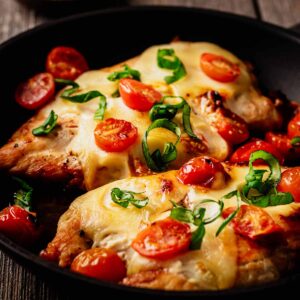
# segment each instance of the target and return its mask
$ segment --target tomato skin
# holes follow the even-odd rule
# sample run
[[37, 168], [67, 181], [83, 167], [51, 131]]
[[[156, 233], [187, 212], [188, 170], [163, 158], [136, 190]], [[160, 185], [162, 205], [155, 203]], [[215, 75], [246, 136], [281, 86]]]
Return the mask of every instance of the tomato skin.
[[118, 282], [122, 280], [126, 275], [126, 268], [124, 263], [121, 259], [116, 252], [110, 249], [102, 248], [90, 248], [92, 249], [85, 250], [75, 257], [71, 265], [71, 271], [79, 273], [89, 277], [95, 278], [101, 280], [112, 282]]
[[201, 68], [206, 75], [212, 79], [223, 83], [226, 83], [235, 81], [240, 74], [240, 69], [238, 65], [231, 62], [225, 58], [221, 56], [215, 54], [209, 53], [203, 53], [201, 56], [200, 60], [200, 64]]
[[265, 137], [266, 141], [270, 143], [274, 147], [283, 155], [286, 161], [292, 161], [296, 160], [300, 158], [300, 148], [298, 147], [293, 147], [291, 144], [291, 139], [289, 139], [287, 135], [283, 134], [275, 133], [271, 132], [267, 132]]
[[16, 102], [24, 108], [31, 110], [36, 109], [42, 106], [50, 100], [54, 96], [55, 90], [55, 86], [54, 79], [52, 75], [48, 73], [39, 73], [26, 81], [20, 84], [17, 88], [15, 95]]
[[300, 136], [300, 113], [299, 113], [294, 116], [294, 117], [288, 124], [288, 137], [292, 139], [293, 138], [297, 136]]
[[179, 254], [188, 250], [190, 244], [191, 238], [191, 233], [189, 225], [170, 218], [158, 221], [152, 224], [142, 231], [138, 233], [137, 237], [133, 240], [132, 244], [132, 248], [136, 251], [141, 255], [149, 258], [153, 258], [161, 260], [164, 260], [172, 258]]
[[33, 215], [17, 205], [13, 205], [5, 208], [0, 212], [0, 232], [16, 242], [22, 244], [20, 245], [28, 246], [32, 244], [36, 241], [37, 237], [37, 230], [36, 226], [33, 222]]
[[[234, 152], [230, 158], [230, 162], [234, 163], [243, 164], [249, 163], [250, 155], [254, 152], [259, 150], [263, 150], [270, 153], [271, 154], [278, 159], [279, 162], [282, 166], [284, 159], [281, 153], [279, 152], [269, 143], [259, 139], [253, 139], [253, 140], [247, 143], [240, 147]], [[263, 160], [258, 160], [253, 163], [256, 165], [261, 164], [265, 164]]]
[[293, 197], [295, 202], [300, 202], [300, 167], [295, 167], [286, 170], [282, 173], [280, 182], [279, 183], [277, 187], [277, 190], [281, 192], [289, 192], [291, 193]]
[[249, 138], [249, 134], [248, 127], [245, 121], [237, 115], [229, 110], [224, 108], [219, 108], [216, 112], [216, 121], [212, 124], [217, 130], [220, 135], [228, 142], [232, 144], [239, 144], [243, 142]]
[[95, 141], [98, 147], [105, 151], [110, 152], [121, 152], [125, 150], [133, 144], [136, 140], [138, 136], [138, 131], [136, 127], [131, 123], [124, 120], [115, 119], [113, 118], [109, 118], [98, 124], [95, 129], [94, 132]]
[[150, 86], [142, 83], [136, 80], [125, 78], [120, 80], [119, 85], [119, 91], [124, 103], [130, 108], [136, 110], [143, 112], [150, 110], [155, 103], [161, 100], [162, 96], [161, 94]]
[[[251, 239], [256, 239], [270, 234], [282, 232], [282, 228], [278, 225], [277, 225], [269, 214], [261, 208], [255, 206], [247, 205], [241, 205], [240, 209], [236, 216], [230, 221], [236, 233]], [[226, 218], [237, 208], [233, 207], [229, 207], [224, 210], [222, 214], [223, 218]]]
[[47, 57], [46, 64], [46, 68], [47, 72], [51, 73], [55, 78], [58, 78], [70, 80], [74, 80], [80, 75], [84, 72], [88, 70], [88, 65], [83, 55], [75, 49], [70, 47], [58, 46], [60, 47], [56, 47], [50, 51]]
[[179, 170], [177, 176], [178, 179], [181, 183], [186, 184], [199, 185], [205, 187], [209, 187], [211, 188], [216, 180], [221, 180], [225, 181], [228, 175], [224, 169], [223, 165], [217, 160], [211, 157], [203, 156], [193, 158], [183, 165]]

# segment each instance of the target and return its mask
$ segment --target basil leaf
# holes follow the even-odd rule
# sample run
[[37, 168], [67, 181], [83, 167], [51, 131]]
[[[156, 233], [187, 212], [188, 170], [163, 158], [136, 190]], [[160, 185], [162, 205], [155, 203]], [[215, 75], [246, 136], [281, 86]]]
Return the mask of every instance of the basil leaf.
[[200, 224], [196, 230], [192, 233], [191, 243], [189, 248], [192, 250], [196, 250], [201, 248], [202, 242], [205, 235], [205, 227], [203, 223], [200, 223]]
[[[144, 135], [142, 142], [142, 148], [143, 152], [147, 165], [151, 170], [156, 171], [162, 171], [166, 169], [166, 165], [170, 162], [176, 159], [177, 155], [177, 151], [176, 146], [179, 141], [181, 135], [181, 131], [179, 127], [174, 123], [165, 118], [163, 119], [158, 119], [153, 122], [148, 128]], [[156, 128], [163, 128], [167, 129], [176, 134], [177, 138], [175, 144], [170, 143], [166, 143], [162, 154], [157, 148], [151, 155], [148, 145], [147, 140], [149, 132]]]
[[[194, 133], [191, 127], [190, 119], [190, 115], [191, 109], [190, 107], [183, 97], [177, 96], [164, 96], [162, 99], [161, 103], [155, 104], [151, 109], [149, 113], [150, 121], [154, 121], [158, 119], [165, 118], [169, 120], [173, 119], [177, 113], [179, 109], [183, 109], [182, 115], [182, 119], [183, 125], [185, 131], [190, 137], [199, 141], [199, 139]], [[176, 104], [163, 104], [164, 101], [169, 98], [178, 98], [182, 100], [180, 103]]]
[[138, 208], [142, 208], [146, 206], [149, 202], [148, 196], [141, 199], [136, 199], [135, 196], [143, 193], [137, 193], [130, 191], [122, 190], [118, 188], [113, 188], [111, 191], [111, 197], [112, 201], [121, 206], [125, 208], [126, 208], [131, 204], [134, 206]]
[[17, 177], [12, 177], [12, 179], [16, 181], [20, 185], [20, 189], [16, 192], [15, 192], [13, 196], [14, 200], [14, 204], [17, 205], [30, 212], [32, 209], [31, 204], [32, 206], [32, 200], [33, 188], [29, 185], [23, 180]]
[[176, 220], [183, 222], [190, 223], [194, 223], [194, 216], [192, 211], [183, 207], [179, 206], [175, 207], [173, 207], [173, 209], [171, 211], [170, 217]]
[[111, 81], [115, 81], [119, 80], [123, 78], [131, 78], [140, 81], [141, 79], [140, 80], [141, 75], [139, 71], [131, 68], [127, 65], [124, 65], [124, 70], [122, 71], [118, 71], [114, 72], [107, 77], [107, 79]]
[[54, 128], [55, 127], [57, 123], [58, 115], [53, 112], [55, 111], [51, 110], [50, 114], [42, 125], [32, 130], [32, 134], [36, 136], [40, 136], [49, 134]]
[[240, 195], [239, 191], [235, 190], [222, 197], [222, 199], [229, 199], [233, 197], [234, 196], [236, 196], [237, 202], [237, 207], [223, 222], [218, 229], [215, 235], [218, 236], [228, 224], [236, 215], [239, 212], [240, 208]]
[[71, 88], [69, 88], [63, 91], [61, 95], [61, 98], [76, 103], [85, 103], [95, 98], [99, 97], [100, 99], [99, 107], [96, 111], [94, 117], [95, 120], [103, 120], [106, 107], [106, 98], [103, 94], [96, 90], [90, 91], [86, 93], [81, 94], [73, 95], [76, 91], [77, 92], [80, 87], [76, 82], [69, 80], [59, 79], [55, 79], [55, 83], [56, 82], [65, 86], [71, 86]]
[[300, 136], [297, 136], [291, 139], [291, 145], [294, 147], [300, 147]]
[[[241, 192], [241, 200], [248, 204], [263, 207], [282, 205], [288, 204], [293, 202], [293, 198], [291, 194], [287, 193], [279, 193], [276, 188], [277, 185], [280, 180], [281, 176], [281, 171], [280, 166], [278, 160], [274, 156], [269, 153], [262, 150], [251, 153], [249, 164], [249, 173], [245, 176], [246, 184], [242, 187]], [[258, 159], [262, 159], [269, 165], [269, 169], [270, 173], [267, 178], [263, 181], [263, 177], [267, 170], [257, 170], [253, 168], [253, 162]]]
[[167, 84], [170, 84], [176, 81], [177, 81], [186, 75], [186, 71], [184, 66], [180, 60], [175, 54], [175, 53], [174, 49], [159, 49], [157, 53], [157, 62], [159, 67], [165, 69], [173, 70], [173, 75], [169, 76], [166, 76], [164, 79]]
[[[218, 218], [219, 218], [223, 210], [224, 206], [224, 205], [223, 201], [217, 201], [210, 199], [205, 199], [200, 202], [200, 204], [211, 203], [215, 203], [213, 204], [218, 205], [218, 212], [213, 216], [209, 218], [203, 220], [204, 214], [202, 218], [204, 224], [208, 224], [213, 222]], [[196, 211], [195, 212], [196, 214]]]
[[112, 94], [111, 96], [114, 98], [116, 98], [120, 97], [120, 94], [119, 89], [116, 89]]

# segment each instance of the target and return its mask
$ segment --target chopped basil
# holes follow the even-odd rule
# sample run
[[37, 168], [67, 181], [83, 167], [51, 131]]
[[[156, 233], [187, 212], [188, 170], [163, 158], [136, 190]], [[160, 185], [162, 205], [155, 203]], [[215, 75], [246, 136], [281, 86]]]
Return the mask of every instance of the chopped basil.
[[124, 65], [124, 70], [122, 71], [118, 71], [114, 72], [107, 77], [107, 79], [111, 81], [115, 81], [119, 80], [123, 78], [131, 78], [140, 81], [141, 79], [140, 80], [141, 75], [139, 71], [131, 68], [127, 65]]
[[17, 177], [11, 177], [17, 182], [21, 188], [16, 191], [13, 196], [15, 205], [17, 205], [28, 211], [31, 211], [32, 209], [31, 204], [32, 206], [32, 200], [33, 188], [29, 185], [23, 180]]
[[201, 248], [202, 242], [205, 235], [205, 228], [204, 223], [200, 223], [200, 224], [197, 228], [192, 234], [191, 242], [190, 247], [191, 250], [196, 250]]
[[294, 147], [300, 147], [300, 136], [297, 136], [291, 139], [291, 145]]
[[[241, 200], [249, 204], [261, 207], [266, 207], [270, 206], [283, 205], [293, 202], [293, 196], [289, 193], [278, 192], [276, 188], [281, 178], [281, 171], [280, 166], [278, 160], [274, 156], [269, 153], [262, 150], [251, 153], [249, 164], [249, 173], [245, 176], [246, 184], [242, 187], [241, 192]], [[253, 166], [253, 162], [259, 159], [263, 159], [267, 163], [269, 167], [269, 174], [265, 180], [263, 179], [264, 175], [268, 170], [254, 169]]]
[[100, 99], [99, 107], [96, 111], [94, 117], [95, 120], [103, 120], [106, 107], [106, 98], [103, 94], [96, 90], [90, 91], [86, 93], [74, 95], [73, 94], [77, 92], [80, 87], [76, 82], [69, 80], [59, 79], [55, 79], [55, 83], [56, 82], [65, 86], [70, 86], [72, 87], [66, 89], [62, 92], [61, 97], [62, 98], [69, 101], [77, 103], [85, 103], [95, 98], [99, 97]]
[[117, 89], [110, 95], [114, 98], [116, 98], [120, 97], [120, 94], [119, 89]]
[[[190, 107], [184, 98], [179, 96], [164, 96], [162, 99], [161, 103], [155, 104], [151, 109], [149, 113], [149, 116], [152, 122], [153, 121], [161, 118], [165, 118], [171, 121], [175, 116], [180, 108], [181, 109], [183, 110], [182, 115], [182, 120], [184, 129], [187, 134], [192, 138], [196, 140], [200, 140], [199, 139], [194, 133], [191, 127], [190, 118], [190, 114], [191, 110]], [[177, 98], [182, 100], [177, 104], [166, 104], [162, 103], [167, 99], [170, 99], [168, 98]]]
[[170, 84], [176, 81], [177, 81], [186, 75], [186, 71], [184, 65], [176, 55], [174, 49], [159, 49], [157, 53], [157, 62], [159, 67], [164, 69], [173, 70], [173, 74], [170, 76], [166, 76], [164, 79], [167, 84]]
[[122, 190], [118, 188], [113, 188], [111, 191], [111, 199], [117, 204], [125, 208], [126, 208], [131, 204], [136, 207], [138, 208], [142, 208], [146, 206], [147, 205], [149, 201], [148, 197], [145, 197], [141, 199], [137, 199], [136, 200], [135, 195], [143, 194], [130, 191]]
[[54, 128], [55, 127], [57, 123], [58, 116], [52, 109], [50, 113], [50, 114], [42, 125], [32, 130], [32, 134], [36, 136], [40, 136], [49, 134]]
[[[179, 127], [174, 123], [165, 118], [163, 119], [158, 119], [153, 122], [148, 128], [144, 135], [142, 142], [142, 146], [143, 152], [147, 165], [151, 170], [156, 171], [162, 171], [166, 169], [167, 164], [176, 159], [177, 155], [177, 151], [176, 146], [179, 141], [181, 135], [181, 131]], [[156, 128], [163, 128], [167, 129], [176, 134], [177, 138], [175, 144], [168, 142], [165, 143], [164, 148], [162, 154], [158, 148], [151, 155], [148, 145], [147, 140], [149, 132]]]

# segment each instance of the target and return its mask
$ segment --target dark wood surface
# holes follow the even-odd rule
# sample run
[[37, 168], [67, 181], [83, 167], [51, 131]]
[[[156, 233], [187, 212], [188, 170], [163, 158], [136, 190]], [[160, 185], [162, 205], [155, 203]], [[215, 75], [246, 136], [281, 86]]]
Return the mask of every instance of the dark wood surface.
[[[180, 5], [192, 7], [197, 7], [213, 9], [244, 15], [279, 25], [288, 28], [290, 27], [299, 28], [300, 20], [300, 0], [132, 0], [127, 2], [131, 5]], [[0, 251], [0, 300], [23, 299], [52, 299], [69, 299], [69, 297], [58, 290], [51, 286], [51, 283], [43, 281], [38, 275], [32, 273], [12, 260], [7, 255]], [[27, 7], [15, 0], [0, 0], [0, 43], [17, 34], [44, 22], [50, 18]]]

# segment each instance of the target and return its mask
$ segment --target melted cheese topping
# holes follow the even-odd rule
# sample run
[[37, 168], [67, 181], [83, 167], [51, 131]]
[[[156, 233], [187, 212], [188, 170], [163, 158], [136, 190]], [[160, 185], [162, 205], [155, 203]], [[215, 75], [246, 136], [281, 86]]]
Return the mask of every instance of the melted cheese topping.
[[[169, 44], [151, 47], [136, 59], [129, 62], [131, 67], [140, 71], [142, 82], [149, 84], [159, 90], [165, 95], [179, 95], [185, 97], [191, 106], [195, 105], [190, 100], [208, 90], [215, 90], [228, 96], [227, 102], [234, 101], [240, 95], [247, 95], [248, 91], [253, 89], [250, 74], [242, 61], [229, 52], [213, 44], [205, 43], [176, 42]], [[107, 109], [105, 113], [105, 118], [111, 118], [124, 119], [134, 124], [138, 129], [138, 139], [136, 143], [121, 153], [107, 153], [96, 146], [94, 139], [94, 130], [97, 124], [93, 119], [94, 113], [98, 107], [98, 99], [94, 99], [84, 104], [73, 103], [63, 99], [58, 95], [55, 101], [43, 109], [46, 117], [52, 109], [62, 118], [68, 117], [78, 119], [78, 133], [66, 149], [67, 152], [77, 155], [83, 168], [85, 187], [89, 190], [115, 180], [129, 177], [132, 173], [129, 162], [136, 158], [145, 164], [141, 143], [142, 138], [146, 130], [151, 123], [147, 112], [140, 112], [131, 109], [124, 104], [121, 98], [112, 98], [111, 94], [117, 89], [119, 83], [110, 81], [106, 78], [115, 68], [96, 71], [89, 71], [83, 74], [76, 80], [80, 86], [80, 92], [84, 93], [93, 90], [100, 90], [107, 98]], [[200, 55], [205, 52], [211, 52], [222, 56], [239, 65], [242, 74], [234, 83], [221, 83], [211, 79], [203, 73], [200, 67]], [[229, 155], [229, 148], [227, 143], [208, 122], [205, 115], [197, 112], [197, 108], [192, 108], [191, 121], [194, 132], [199, 136], [203, 137], [208, 149], [200, 153], [210, 155], [220, 160], [224, 160]], [[176, 54], [184, 64], [187, 72], [187, 76], [170, 85], [165, 84], [164, 77], [170, 75], [171, 71], [159, 68], [156, 60], [157, 50], [162, 48], [173, 48]], [[172, 134], [168, 133], [163, 129], [158, 129], [150, 133], [148, 143], [151, 150], [162, 149], [166, 140], [173, 140]], [[180, 142], [178, 146], [178, 159], [171, 164], [169, 168], [178, 168], [195, 154], [190, 150], [190, 146]], [[176, 121], [182, 128], [181, 118], [176, 117]]]

